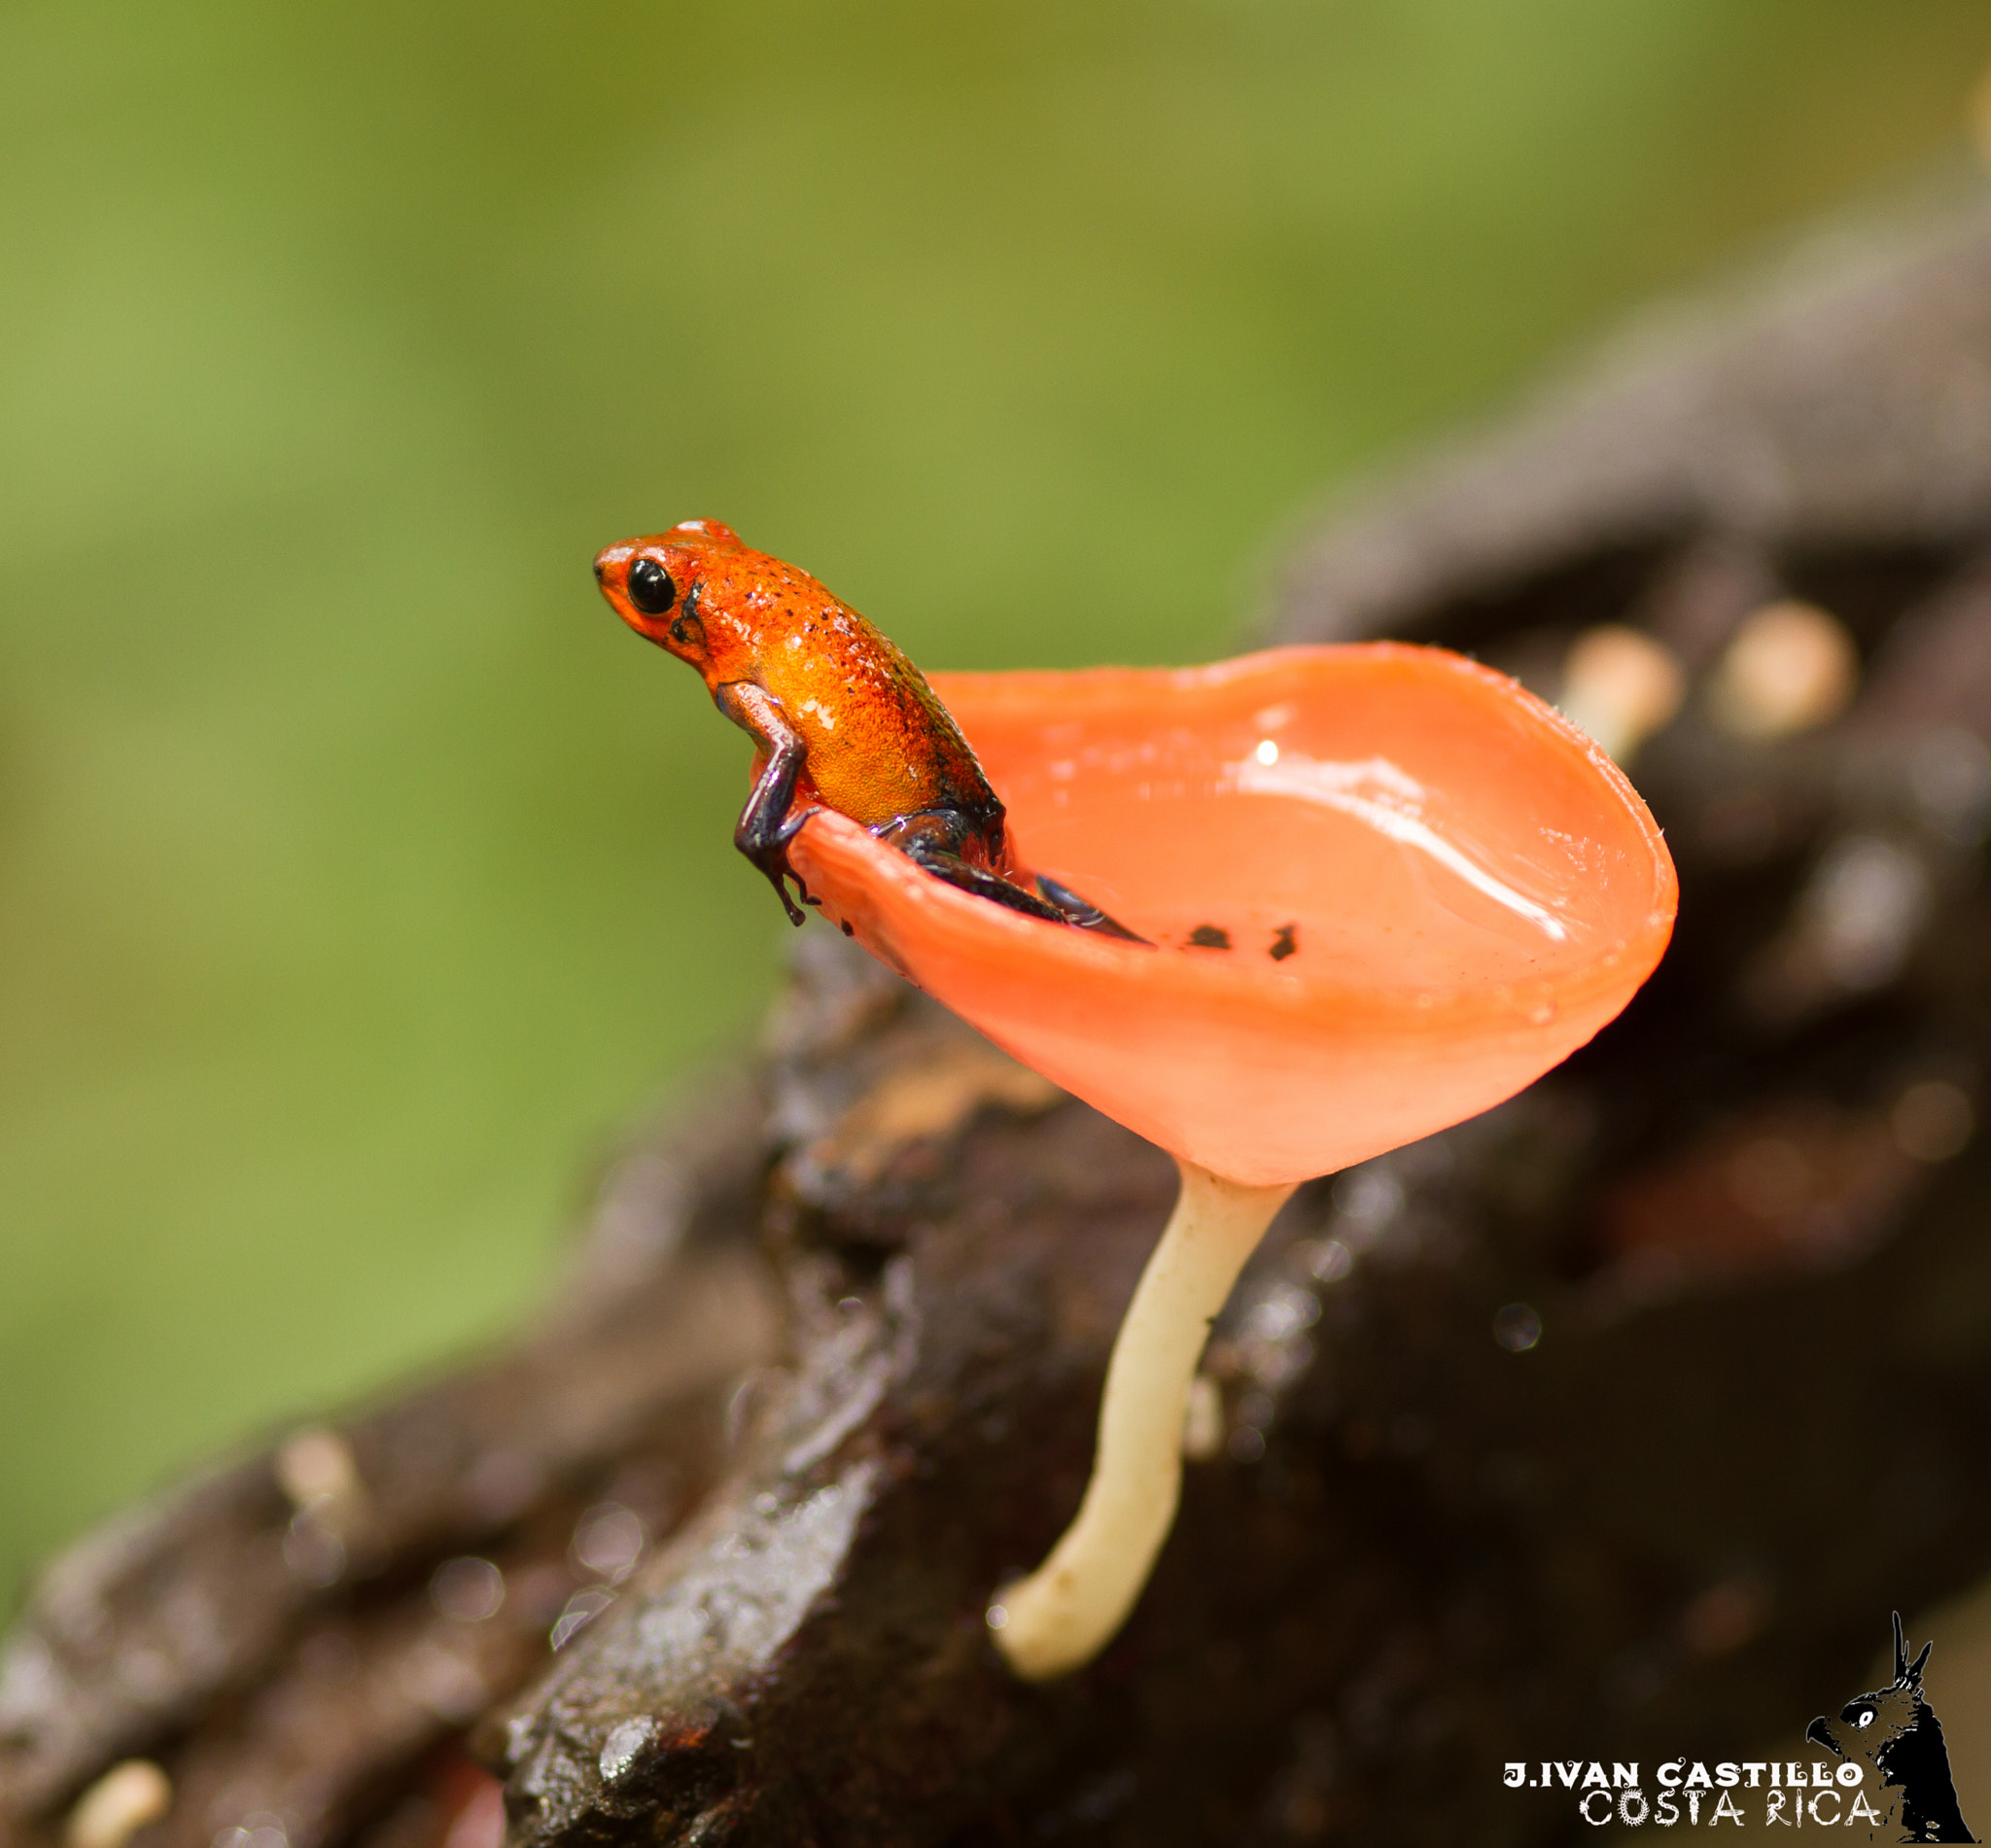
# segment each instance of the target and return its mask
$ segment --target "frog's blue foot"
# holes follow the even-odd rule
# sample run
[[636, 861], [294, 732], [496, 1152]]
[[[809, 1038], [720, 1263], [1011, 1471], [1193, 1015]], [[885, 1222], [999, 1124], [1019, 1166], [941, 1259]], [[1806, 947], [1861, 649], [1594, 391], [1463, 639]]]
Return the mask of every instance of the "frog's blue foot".
[[1069, 922], [1058, 908], [986, 868], [973, 863], [926, 834], [910, 834], [901, 841], [902, 850], [925, 871], [963, 890], [1020, 912], [1051, 922]]
[[968, 892], [1026, 915], [1140, 943], [1146, 942], [1100, 909], [1057, 882], [1037, 875], [1035, 893], [963, 854], [962, 846], [977, 840], [978, 828], [958, 811], [941, 809], [900, 818], [877, 831], [879, 837], [897, 847], [927, 873]]
[[[786, 817], [776, 827], [751, 833], [744, 826], [735, 841], [741, 852], [763, 873], [775, 889], [791, 924], [799, 927], [807, 917], [797, 904], [820, 908], [821, 901], [810, 893], [801, 875], [788, 863], [787, 847], [804, 822], [818, 811], [813, 804]], [[791, 899], [787, 887], [792, 880], [796, 895]]]

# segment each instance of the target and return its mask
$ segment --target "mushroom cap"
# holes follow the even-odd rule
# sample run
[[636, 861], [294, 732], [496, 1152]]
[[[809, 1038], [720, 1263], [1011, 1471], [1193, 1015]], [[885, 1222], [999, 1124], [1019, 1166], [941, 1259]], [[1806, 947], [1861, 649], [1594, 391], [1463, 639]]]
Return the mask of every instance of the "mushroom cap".
[[1623, 1009], [1664, 953], [1677, 904], [1675, 870], [1650, 811], [1610, 759], [1559, 715], [1505, 677], [1443, 650], [1386, 644], [1276, 649], [1199, 669], [933, 676], [1008, 811], [1021, 855], [1151, 940], [1153, 948], [1023, 916], [946, 885], [839, 814], [817, 813], [791, 843], [790, 859], [831, 920], [1027, 1064], [1158, 1145], [1235, 1181], [1272, 1185], [1330, 1172], [1452, 1125], [1513, 1095], [1584, 1043]]

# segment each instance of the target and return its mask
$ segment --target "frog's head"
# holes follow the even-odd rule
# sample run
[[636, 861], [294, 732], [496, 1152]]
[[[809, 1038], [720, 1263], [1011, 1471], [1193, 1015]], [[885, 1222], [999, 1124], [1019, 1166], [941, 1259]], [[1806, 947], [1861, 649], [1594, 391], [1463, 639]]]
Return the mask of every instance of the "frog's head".
[[704, 673], [710, 661], [705, 625], [712, 594], [751, 553], [730, 528], [712, 520], [688, 520], [661, 534], [623, 541], [604, 548], [594, 559], [595, 577], [607, 601], [632, 629]]

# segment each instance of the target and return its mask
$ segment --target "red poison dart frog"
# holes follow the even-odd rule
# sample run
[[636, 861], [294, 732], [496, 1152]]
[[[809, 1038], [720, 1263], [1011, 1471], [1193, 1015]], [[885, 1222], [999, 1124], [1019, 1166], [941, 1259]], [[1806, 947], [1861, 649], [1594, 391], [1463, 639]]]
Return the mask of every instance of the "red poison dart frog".
[[812, 812], [823, 806], [856, 820], [938, 879], [1030, 916], [1143, 942], [1085, 898], [1021, 865], [1004, 812], [961, 732], [919, 670], [890, 640], [804, 571], [749, 547], [718, 521], [690, 519], [663, 533], [608, 546], [593, 563], [605, 598], [630, 627], [699, 672], [720, 712], [749, 734], [756, 746], [751, 791], [735, 830], [735, 846], [772, 882], [794, 924], [805, 919], [785, 883], [792, 880], [803, 902], [815, 903], [788, 860], [787, 846]]

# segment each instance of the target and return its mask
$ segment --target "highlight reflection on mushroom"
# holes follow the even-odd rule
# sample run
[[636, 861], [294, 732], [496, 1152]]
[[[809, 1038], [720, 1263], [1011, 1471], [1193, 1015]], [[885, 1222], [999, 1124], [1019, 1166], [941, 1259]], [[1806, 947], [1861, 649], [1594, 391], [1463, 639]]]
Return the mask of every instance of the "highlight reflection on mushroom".
[[1297, 1184], [1434, 1133], [1510, 1097], [1584, 1043], [1623, 1008], [1664, 952], [1677, 898], [1672, 865], [1649, 812], [1616, 768], [1588, 739], [1509, 680], [1440, 650], [1380, 645], [1276, 650], [1204, 669], [933, 677], [932, 684], [974, 748], [1031, 865], [1081, 890], [1154, 946], [1105, 938], [1009, 911], [942, 883], [841, 815], [818, 811], [792, 840], [789, 858], [830, 919], [1025, 1063], [1175, 1156], [1183, 1189], [1117, 1338], [1107, 1377], [1093, 1477], [1076, 1518], [1043, 1565], [991, 1608], [998, 1645], [1019, 1674], [1043, 1679], [1084, 1665], [1124, 1621], [1170, 1527], [1179, 1494], [1183, 1413], [1208, 1326], [1268, 1224]]

